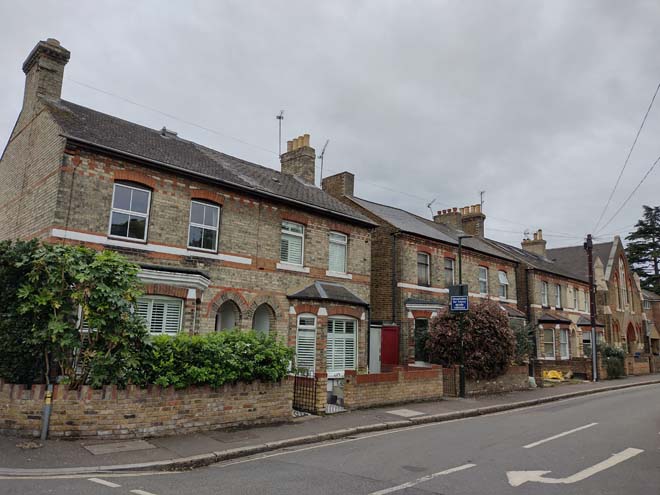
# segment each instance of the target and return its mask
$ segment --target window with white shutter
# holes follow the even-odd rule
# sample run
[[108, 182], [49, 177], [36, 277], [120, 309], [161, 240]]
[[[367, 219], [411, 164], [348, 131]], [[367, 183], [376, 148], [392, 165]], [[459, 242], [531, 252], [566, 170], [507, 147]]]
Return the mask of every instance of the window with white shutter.
[[508, 285], [509, 285], [507, 273], [504, 271], [498, 271], [499, 291], [499, 295], [500, 299], [508, 299]]
[[177, 298], [157, 297], [148, 296], [141, 298], [137, 301], [137, 314], [143, 318], [150, 333], [155, 335], [164, 334], [168, 334], [173, 335], [179, 332], [181, 326], [181, 322], [183, 310], [183, 301]]
[[569, 359], [569, 330], [563, 329], [560, 332], [560, 355], [561, 359]]
[[356, 370], [357, 336], [357, 322], [355, 319], [341, 318], [330, 318], [328, 322], [327, 349], [326, 353], [327, 367], [327, 372], [338, 376], [342, 376], [345, 370]]
[[336, 232], [329, 232], [329, 265], [328, 270], [337, 273], [347, 273], [347, 248], [348, 236], [344, 234]]
[[304, 239], [304, 227], [303, 225], [287, 221], [282, 222], [280, 254], [280, 260], [285, 263], [289, 263], [299, 265], [303, 265]]
[[306, 371], [309, 375], [313, 375], [315, 369], [316, 347], [316, 315], [298, 315], [297, 335], [296, 342], [296, 367], [300, 370]]

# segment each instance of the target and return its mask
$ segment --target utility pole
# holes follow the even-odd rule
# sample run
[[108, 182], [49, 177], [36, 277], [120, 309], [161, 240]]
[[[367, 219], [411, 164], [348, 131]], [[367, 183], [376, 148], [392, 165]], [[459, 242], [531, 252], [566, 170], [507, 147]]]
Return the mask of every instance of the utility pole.
[[593, 244], [592, 235], [588, 233], [586, 242], [584, 244], [584, 248], [587, 252], [588, 271], [589, 279], [590, 309], [591, 337], [592, 366], [593, 380], [594, 382], [598, 381], [597, 350], [596, 327], [596, 308], [595, 291], [593, 267]]

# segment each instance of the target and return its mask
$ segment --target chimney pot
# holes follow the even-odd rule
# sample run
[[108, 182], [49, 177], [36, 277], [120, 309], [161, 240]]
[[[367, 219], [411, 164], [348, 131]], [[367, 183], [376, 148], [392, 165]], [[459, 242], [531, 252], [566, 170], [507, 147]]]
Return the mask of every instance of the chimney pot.
[[539, 240], [543, 240], [542, 231], [542, 229], [538, 229], [538, 238]]
[[310, 135], [308, 134], [304, 134], [303, 137], [303, 141], [302, 145], [305, 146], [309, 146], [310, 144]]

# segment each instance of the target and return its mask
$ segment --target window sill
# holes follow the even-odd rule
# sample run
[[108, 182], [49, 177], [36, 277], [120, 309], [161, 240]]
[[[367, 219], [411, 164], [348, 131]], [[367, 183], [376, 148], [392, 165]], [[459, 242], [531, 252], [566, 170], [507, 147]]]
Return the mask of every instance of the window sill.
[[304, 273], [310, 273], [310, 268], [299, 265], [281, 262], [276, 264], [276, 268], [279, 270], [291, 271], [295, 272]]
[[214, 250], [199, 248], [197, 247], [187, 246], [186, 250], [193, 252], [197, 252], [211, 254], [218, 254], [218, 250]]
[[138, 244], [147, 244], [148, 241], [145, 238], [145, 240], [127, 237], [118, 236], [114, 235], [108, 235], [107, 238], [109, 239], [120, 240], [126, 242], [130, 242]]
[[345, 273], [339, 272], [335, 272], [327, 270], [325, 274], [329, 277], [340, 278], [345, 279], [352, 280], [352, 274]]

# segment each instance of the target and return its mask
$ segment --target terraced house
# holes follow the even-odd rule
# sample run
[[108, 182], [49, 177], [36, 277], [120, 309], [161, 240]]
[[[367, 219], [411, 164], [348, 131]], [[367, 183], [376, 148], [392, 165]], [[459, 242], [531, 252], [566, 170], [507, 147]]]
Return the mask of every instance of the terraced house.
[[[537, 359], [543, 363], [539, 369], [546, 368], [565, 371], [590, 376], [591, 370], [588, 358], [591, 354], [591, 331], [588, 276], [582, 271], [572, 271], [549, 258], [542, 230], [538, 229], [531, 239], [523, 239], [520, 248], [495, 241], [489, 240], [494, 246], [506, 252], [518, 261], [516, 276], [518, 291], [518, 306], [532, 326]], [[603, 339], [604, 325], [597, 320], [597, 338]]]
[[341, 377], [346, 370], [365, 370], [371, 255], [370, 232], [375, 222], [315, 186], [315, 153], [306, 134], [289, 142], [287, 152], [281, 156], [281, 172], [236, 158], [183, 139], [169, 129], [153, 130], [61, 99], [63, 73], [71, 54], [55, 40], [39, 41], [22, 66], [26, 76], [23, 106], [0, 163], [0, 239], [39, 237], [50, 242], [81, 243], [96, 249], [114, 249], [138, 263], [147, 294], [137, 305], [152, 334], [201, 333], [234, 328], [251, 328], [283, 338], [296, 350], [297, 366]]
[[391, 206], [376, 203], [354, 196], [354, 175], [346, 171], [323, 179], [322, 188], [361, 212], [379, 225], [373, 234], [372, 247], [372, 285], [371, 289], [372, 315], [370, 369], [378, 365], [376, 346], [382, 345], [380, 352], [382, 365], [386, 367], [393, 365], [427, 361], [426, 351], [421, 343], [428, 329], [429, 320], [447, 310], [449, 287], [458, 283], [458, 252], [459, 236], [462, 241], [462, 282], [469, 285], [469, 297], [473, 302], [485, 299], [497, 300], [514, 325], [524, 325], [525, 313], [518, 309], [516, 271], [518, 262], [511, 255], [484, 239], [484, 226], [485, 216], [478, 205], [441, 211], [431, 220]]

